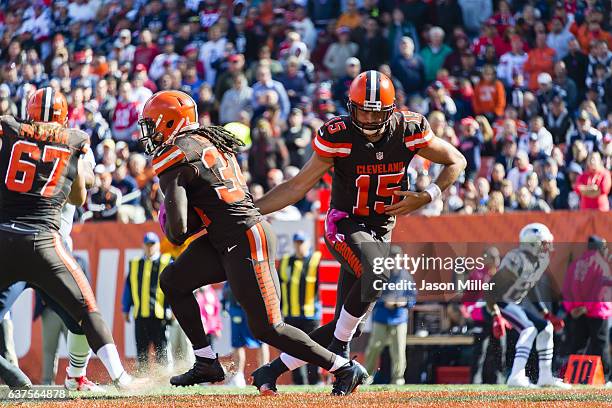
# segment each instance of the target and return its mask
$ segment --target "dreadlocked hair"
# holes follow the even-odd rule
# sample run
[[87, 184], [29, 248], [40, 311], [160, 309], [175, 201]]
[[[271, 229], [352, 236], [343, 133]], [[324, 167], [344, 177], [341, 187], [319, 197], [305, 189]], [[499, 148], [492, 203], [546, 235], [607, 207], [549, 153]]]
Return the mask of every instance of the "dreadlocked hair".
[[188, 132], [205, 138], [211, 142], [220, 152], [235, 155], [240, 152], [240, 148], [245, 146], [244, 142], [240, 140], [232, 133], [220, 126], [202, 126], [194, 130]]

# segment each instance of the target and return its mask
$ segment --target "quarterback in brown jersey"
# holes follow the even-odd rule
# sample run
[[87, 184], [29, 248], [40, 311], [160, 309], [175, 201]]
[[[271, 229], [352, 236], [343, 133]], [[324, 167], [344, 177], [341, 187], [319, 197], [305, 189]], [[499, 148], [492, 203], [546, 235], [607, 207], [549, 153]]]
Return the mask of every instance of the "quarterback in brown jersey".
[[[355, 335], [361, 322], [373, 303], [381, 295], [374, 284], [373, 260], [388, 253], [391, 232], [396, 216], [410, 213], [435, 199], [456, 180], [466, 165], [465, 158], [450, 144], [434, 136], [426, 119], [420, 114], [412, 112], [399, 112], [395, 110], [395, 91], [391, 80], [382, 73], [373, 70], [358, 74], [349, 88], [348, 115], [335, 117], [323, 125], [317, 132], [313, 140], [314, 154], [295, 177], [275, 187], [255, 203], [262, 214], [272, 213], [298, 201], [311, 189], [326, 172], [333, 168], [331, 206], [326, 218], [325, 243], [341, 265], [338, 287], [335, 316], [332, 321], [310, 333], [311, 337], [332, 351], [347, 356], [349, 342]], [[441, 164], [443, 168], [436, 181], [420, 193], [406, 190], [406, 170], [413, 157], [417, 154], [432, 162]], [[274, 388], [277, 377], [285, 371], [296, 369], [305, 363], [298, 358], [282, 353], [279, 358], [255, 371], [253, 375], [269, 388]]]
[[[192, 368], [185, 373], [171, 377], [171, 385], [185, 386], [208, 382], [223, 381], [225, 373], [212, 349], [202, 324], [199, 309], [193, 291], [202, 286], [227, 280], [237, 300], [245, 310], [249, 327], [256, 338], [277, 348], [334, 373], [336, 378], [333, 393], [343, 395], [350, 393], [367, 378], [367, 372], [357, 363], [328, 351], [300, 330], [283, 322], [280, 307], [280, 289], [274, 262], [276, 239], [270, 227], [254, 206], [235, 156], [241, 144], [233, 135], [221, 127], [199, 127], [195, 101], [188, 95], [179, 91], [162, 91], [155, 94], [145, 103], [140, 123], [145, 151], [153, 157], [153, 166], [159, 176], [164, 198], [165, 213], [159, 219], [170, 242], [180, 245], [199, 229], [206, 228], [207, 233], [194, 240], [175, 262], [169, 265], [161, 275], [160, 284], [177, 319], [193, 345], [196, 361]], [[263, 387], [259, 390], [264, 394], [273, 394], [276, 390]], [[202, 220], [199, 224], [193, 222], [194, 213]]]
[[28, 121], [19, 121], [9, 116], [0, 116], [0, 172], [3, 176], [0, 180], [0, 257], [3, 261], [0, 276], [0, 288], [6, 288], [17, 281], [24, 281], [43, 292], [60, 306], [83, 330], [91, 347], [101, 360], [117, 386], [130, 388], [136, 384], [123, 368], [110, 331], [99, 313], [92, 290], [81, 268], [67, 249], [59, 233], [62, 206], [67, 202], [79, 206], [84, 203], [86, 196], [87, 178], [93, 177], [90, 166], [85, 166], [80, 156], [89, 149], [89, 137], [84, 131], [66, 128], [67, 100], [61, 93], [50, 87], [38, 89], [27, 103]]

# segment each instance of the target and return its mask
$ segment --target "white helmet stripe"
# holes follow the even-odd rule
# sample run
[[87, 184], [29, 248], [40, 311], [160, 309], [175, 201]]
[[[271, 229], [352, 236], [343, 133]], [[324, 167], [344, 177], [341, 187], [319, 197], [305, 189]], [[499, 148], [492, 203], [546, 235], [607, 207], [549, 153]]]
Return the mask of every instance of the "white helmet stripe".
[[370, 91], [368, 97], [369, 101], [372, 102], [376, 102], [377, 86], [378, 84], [376, 80], [376, 71], [372, 70], [369, 71], [370, 77]]
[[47, 122], [51, 120], [52, 107], [53, 103], [53, 96], [54, 92], [53, 88], [48, 87], [45, 93], [44, 108], [43, 112], [44, 112], [43, 122]]

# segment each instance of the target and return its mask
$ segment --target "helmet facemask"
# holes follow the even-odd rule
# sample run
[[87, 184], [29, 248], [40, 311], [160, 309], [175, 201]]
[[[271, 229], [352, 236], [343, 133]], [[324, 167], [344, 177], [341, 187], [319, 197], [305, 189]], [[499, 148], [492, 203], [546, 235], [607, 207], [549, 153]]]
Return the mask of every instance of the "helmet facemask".
[[156, 150], [163, 144], [164, 140], [163, 134], [159, 131], [156, 130], [156, 123], [150, 118], [141, 118], [138, 122], [141, 129], [141, 136], [139, 139], [139, 141], [142, 145], [147, 155], [153, 155]]
[[[347, 105], [353, 125], [368, 139], [374, 139], [381, 135], [390, 119], [391, 116], [396, 106], [394, 105], [382, 107], [380, 101], [374, 102], [366, 101], [362, 107], [349, 100]], [[370, 120], [366, 122], [357, 117], [364, 115], [370, 114]]]

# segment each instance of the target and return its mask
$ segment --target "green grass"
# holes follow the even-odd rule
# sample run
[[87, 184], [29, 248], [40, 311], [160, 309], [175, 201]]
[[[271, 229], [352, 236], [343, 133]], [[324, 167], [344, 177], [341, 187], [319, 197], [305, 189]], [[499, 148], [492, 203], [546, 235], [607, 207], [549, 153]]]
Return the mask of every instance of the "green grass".
[[[436, 401], [441, 403], [445, 402], [494, 401], [606, 401], [612, 402], [612, 389], [605, 389], [601, 387], [583, 386], [574, 386], [573, 390], [581, 391], [576, 392], [560, 390], [556, 392], [544, 391], [536, 389], [522, 389], [510, 388], [504, 385], [405, 385], [401, 386], [385, 385], [360, 386], [359, 392], [380, 392], [383, 399], [386, 391], [405, 392], [410, 401], [421, 402]], [[227, 386], [199, 386], [179, 388], [167, 386], [158, 386], [137, 395], [154, 397], [159, 396], [197, 395], [256, 395], [257, 393], [254, 387], [249, 386], [242, 388]], [[280, 394], [293, 393], [330, 393], [331, 386], [279, 386]], [[108, 392], [99, 394], [85, 393], [71, 393], [75, 397], [86, 399], [108, 399], [123, 398], [127, 395], [110, 388]], [[457, 395], [448, 394], [440, 395], [439, 392], [456, 392]], [[410, 392], [418, 392], [418, 396], [410, 397]], [[466, 391], [475, 394], [465, 395]], [[497, 394], [500, 392], [508, 392], [503, 394]]]

